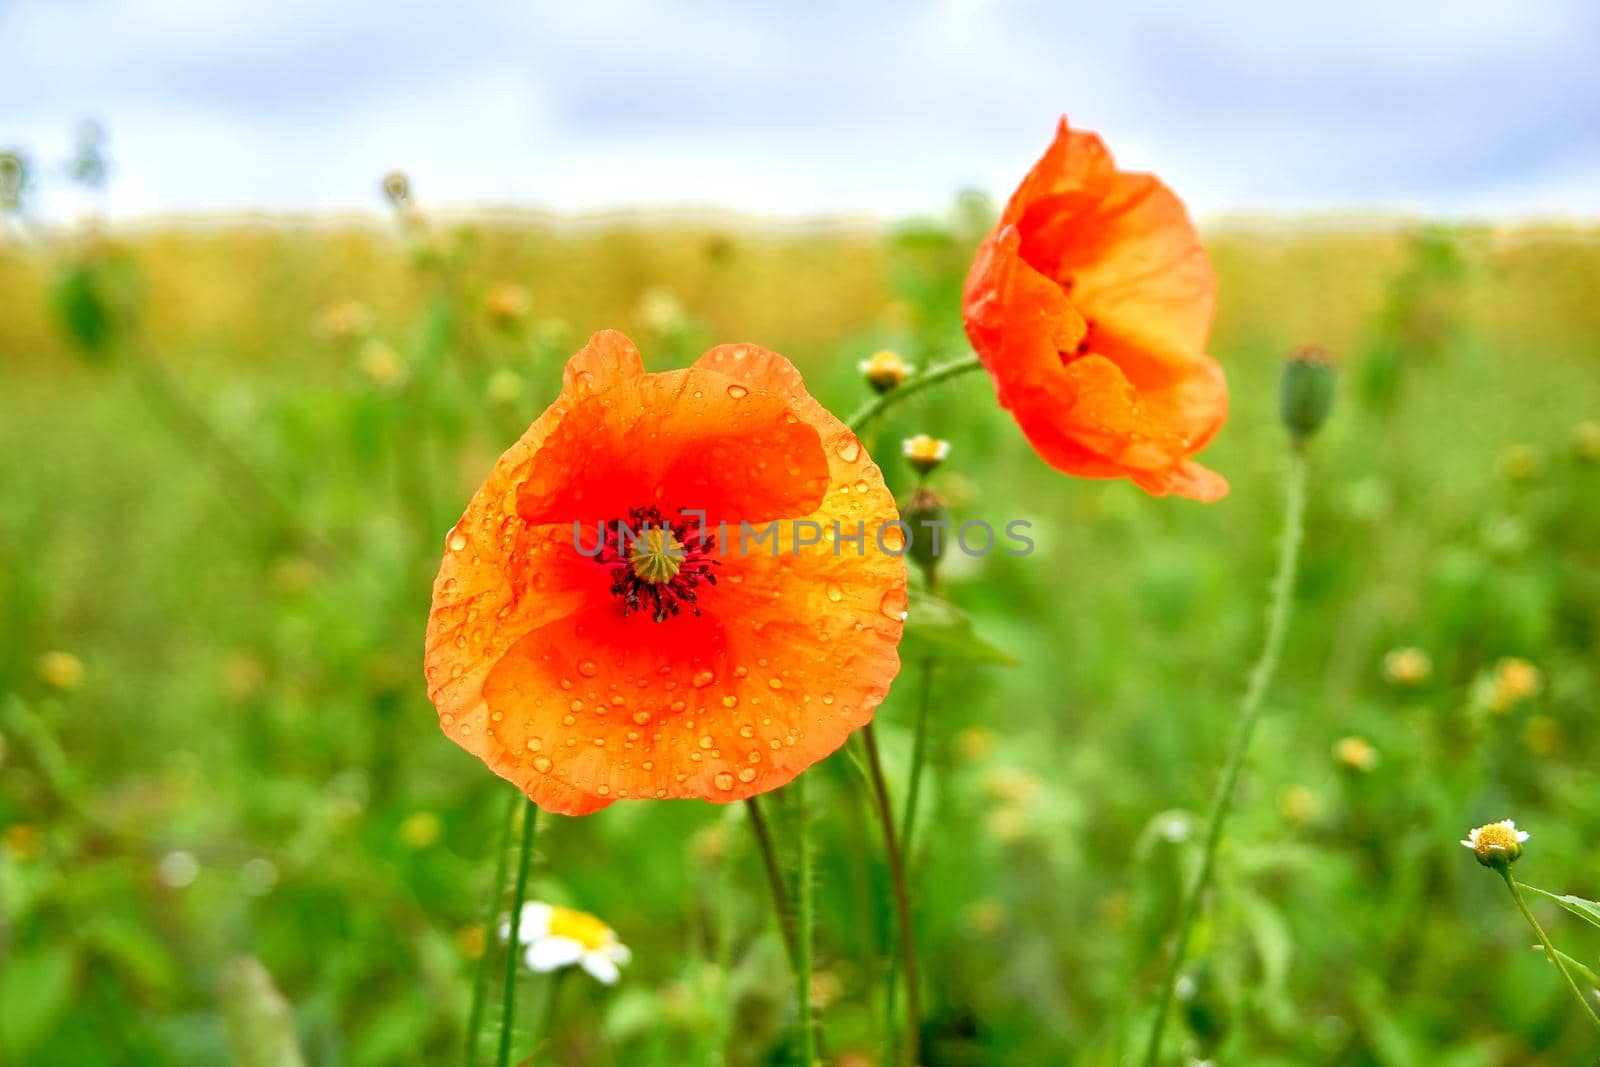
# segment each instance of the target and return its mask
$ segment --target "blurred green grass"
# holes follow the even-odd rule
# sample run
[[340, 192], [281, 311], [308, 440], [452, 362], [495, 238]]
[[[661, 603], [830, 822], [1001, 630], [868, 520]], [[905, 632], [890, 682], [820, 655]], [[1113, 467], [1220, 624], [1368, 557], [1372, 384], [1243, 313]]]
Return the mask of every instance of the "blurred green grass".
[[[421, 634], [442, 535], [497, 454], [556, 393], [561, 362], [595, 328], [627, 329], [654, 370], [687, 362], [711, 342], [755, 341], [795, 358], [814, 393], [842, 414], [863, 397], [854, 362], [885, 345], [922, 364], [964, 352], [956, 301], [983, 211], [967, 203], [949, 217], [884, 228], [646, 217], [583, 222], [519, 216], [432, 225], [427, 258], [386, 229], [308, 221], [149, 229], [0, 256], [0, 1061], [22, 1063], [221, 1063], [231, 1056], [217, 993], [228, 960], [257, 956], [290, 1003], [308, 1062], [371, 1065], [456, 1060], [507, 787], [439, 733], [420, 678]], [[1229, 371], [1234, 414], [1205, 460], [1232, 479], [1232, 496], [1208, 508], [1058, 476], [1034, 458], [981, 377], [958, 380], [897, 407], [869, 443], [885, 458], [913, 431], [950, 438], [955, 453], [940, 481], [959, 519], [1032, 520], [1036, 555], [951, 561], [947, 593], [1023, 665], [941, 673], [915, 883], [929, 1004], [928, 1064], [1117, 1063], [1135, 1035], [1192, 843], [1184, 828], [1208, 798], [1260, 617], [1278, 519], [1282, 445], [1273, 399], [1279, 359], [1298, 344], [1324, 344], [1342, 364], [1340, 406], [1315, 450], [1313, 499], [1297, 618], [1195, 950], [1228, 1026], [1218, 1058], [1257, 1065], [1585, 1063], [1592, 1038], [1496, 884], [1455, 842], [1473, 824], [1510, 815], [1535, 834], [1518, 872], [1537, 886], [1599, 897], [1596, 692], [1600, 676], [1600, 458], [1582, 451], [1580, 424], [1600, 418], [1600, 235], [1584, 230], [1233, 222], [1208, 234], [1222, 295], [1213, 351]], [[636, 952], [619, 988], [568, 982], [553, 1031], [559, 1063], [787, 1063], [788, 978], [741, 811], [679, 802], [617, 805], [593, 817], [545, 823], [535, 894], [600, 914]], [[848, 759], [816, 771], [820, 985], [832, 1049], [876, 1059], [889, 917], [885, 873]], [[137, 333], [98, 362], [76, 357], [51, 318], [54, 280], [71, 257], [121, 258], [136, 281]], [[242, 482], [160, 404], [152, 361], [266, 483]], [[1542, 691], [1500, 715], [1472, 695], [1508, 655], [1538, 666]], [[906, 765], [912, 667], [879, 717], [892, 769]], [[1382, 655], [1407, 644], [1429, 651], [1433, 675], [1409, 690], [1382, 679]], [[500, 281], [526, 287], [532, 310], [521, 322], [495, 323], [483, 300]], [[277, 495], [337, 560], [262, 517], [261, 492]], [[1330, 750], [1347, 735], [1369, 739], [1380, 758], [1367, 773], [1338, 765]], [[1594, 964], [1600, 939], [1552, 913], [1558, 946]], [[41, 660], [55, 650], [79, 657], [84, 677], [74, 680]], [[535, 1019], [546, 986], [528, 979], [522, 1020]]]

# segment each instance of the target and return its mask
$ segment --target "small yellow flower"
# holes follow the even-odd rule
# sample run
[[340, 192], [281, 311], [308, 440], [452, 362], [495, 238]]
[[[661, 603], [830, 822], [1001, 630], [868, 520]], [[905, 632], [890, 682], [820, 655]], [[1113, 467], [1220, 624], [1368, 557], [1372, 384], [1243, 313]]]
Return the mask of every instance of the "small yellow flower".
[[35, 857], [39, 850], [39, 841], [37, 832], [31, 824], [17, 823], [6, 828], [2, 838], [5, 845], [16, 859], [25, 861]]
[[1499, 458], [1499, 466], [1502, 474], [1509, 480], [1515, 482], [1526, 482], [1538, 477], [1542, 468], [1542, 457], [1537, 449], [1528, 444], [1518, 444], [1510, 446], [1503, 450]]
[[1341, 738], [1333, 747], [1332, 754], [1335, 761], [1342, 766], [1356, 772], [1365, 773], [1372, 771], [1378, 764], [1380, 757], [1376, 748], [1363, 738], [1356, 736]]
[[1600, 421], [1589, 420], [1578, 424], [1573, 430], [1573, 449], [1579, 459], [1586, 462], [1600, 461]]
[[[615, 984], [620, 974], [619, 968], [629, 962], [632, 953], [618, 940], [616, 933], [600, 919], [587, 913], [540, 902], [530, 902], [524, 905], [518, 932], [527, 965], [536, 972], [552, 972], [576, 963], [602, 984]], [[502, 940], [509, 937], [509, 924], [503, 924], [501, 931]]]
[[1508, 867], [1520, 857], [1523, 851], [1522, 845], [1529, 839], [1529, 832], [1517, 830], [1514, 821], [1506, 819], [1472, 829], [1460, 843], [1474, 852], [1478, 862], [1487, 867], [1502, 869]]
[[504, 282], [491, 286], [484, 299], [485, 310], [492, 320], [501, 325], [509, 325], [520, 321], [526, 317], [532, 308], [531, 296], [526, 288], [515, 283]]
[[405, 383], [409, 373], [406, 363], [390, 344], [374, 338], [366, 341], [361, 350], [360, 365], [362, 372], [376, 385], [386, 388], [396, 388]]
[[635, 313], [639, 321], [655, 333], [666, 333], [682, 325], [687, 317], [682, 304], [671, 290], [663, 286], [652, 286], [641, 295]]
[[970, 762], [980, 762], [993, 750], [996, 740], [994, 732], [987, 727], [976, 726], [964, 729], [958, 733], [955, 739], [956, 747], [961, 756]]
[[1414, 686], [1425, 682], [1431, 674], [1432, 668], [1431, 658], [1425, 650], [1415, 647], [1402, 647], [1389, 651], [1383, 659], [1382, 672], [1386, 680], [1395, 685], [1402, 686]]
[[364, 305], [354, 300], [345, 300], [326, 307], [319, 315], [316, 324], [317, 332], [327, 340], [337, 343], [349, 342], [366, 335], [372, 328], [374, 321], [373, 313]]
[[80, 659], [71, 653], [63, 651], [49, 651], [41, 657], [38, 666], [38, 672], [41, 679], [52, 688], [64, 691], [74, 690], [82, 684], [86, 673], [84, 665]]
[[914, 468], [924, 474], [930, 473], [946, 459], [950, 451], [950, 442], [923, 434], [919, 434], [902, 441], [902, 453]]
[[994, 898], [982, 898], [970, 904], [965, 910], [965, 923], [971, 933], [985, 937], [995, 934], [1002, 927], [1005, 917], [1002, 905]]
[[1304, 785], [1294, 785], [1285, 789], [1279, 799], [1280, 812], [1285, 821], [1293, 825], [1303, 825], [1315, 819], [1320, 811], [1320, 803], [1315, 793]]
[[428, 811], [419, 811], [409, 815], [402, 821], [399, 831], [402, 841], [409, 847], [415, 850], [425, 849], [438, 842], [442, 834], [442, 822], [435, 813]]
[[1561, 741], [1560, 723], [1549, 715], [1536, 714], [1528, 717], [1523, 730], [1523, 743], [1530, 753], [1539, 756], [1549, 756], [1559, 748]]
[[1511, 657], [1500, 660], [1496, 665], [1489, 687], [1488, 704], [1491, 710], [1500, 713], [1506, 713], [1520, 703], [1536, 695], [1542, 686], [1542, 675], [1538, 668], [1526, 660]]
[[858, 368], [872, 388], [881, 393], [887, 392], [901, 385], [914, 368], [893, 351], [883, 350], [875, 353], [867, 359], [858, 363]]
[[454, 938], [457, 949], [466, 960], [475, 961], [481, 958], [486, 947], [485, 929], [482, 924], [474, 923], [462, 927], [456, 931]]

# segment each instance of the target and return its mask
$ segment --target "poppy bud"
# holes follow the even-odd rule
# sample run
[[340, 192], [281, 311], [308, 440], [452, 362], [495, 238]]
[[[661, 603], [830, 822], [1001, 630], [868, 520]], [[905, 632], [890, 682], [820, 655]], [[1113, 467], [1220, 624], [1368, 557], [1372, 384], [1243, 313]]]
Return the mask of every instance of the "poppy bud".
[[917, 489], [903, 512], [902, 519], [909, 531], [907, 553], [910, 559], [918, 565], [927, 580], [932, 584], [941, 557], [947, 550], [952, 536], [950, 511], [943, 498], [932, 489], [922, 486]]
[[1282, 420], [1297, 443], [1304, 441], [1319, 429], [1328, 417], [1333, 404], [1337, 371], [1330, 355], [1319, 347], [1309, 346], [1296, 350], [1285, 363], [1280, 380], [1280, 410]]
[[1203, 1057], [1209, 1057], [1221, 1044], [1229, 1029], [1230, 1014], [1227, 994], [1212, 965], [1202, 960], [1179, 979], [1176, 989], [1184, 1022], [1196, 1042]]
[[871, 387], [879, 393], [885, 393], [899, 386], [909, 375], [913, 368], [896, 353], [888, 350], [883, 350], [858, 363], [858, 368]]
[[13, 150], [0, 151], [0, 210], [15, 211], [20, 207], [22, 191], [26, 183], [27, 170], [25, 161], [21, 154]]
[[383, 176], [382, 186], [385, 197], [395, 208], [402, 208], [410, 204], [411, 198], [411, 189], [408, 176], [404, 172], [394, 169]]

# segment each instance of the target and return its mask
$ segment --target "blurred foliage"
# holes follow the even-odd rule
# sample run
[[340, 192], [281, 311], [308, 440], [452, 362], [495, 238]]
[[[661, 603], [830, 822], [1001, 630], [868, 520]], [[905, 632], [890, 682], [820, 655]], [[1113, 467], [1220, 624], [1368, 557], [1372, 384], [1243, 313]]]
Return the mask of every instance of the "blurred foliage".
[[[842, 413], [864, 398], [856, 361], [887, 346], [920, 366], [964, 352], [957, 302], [967, 261], [995, 206], [966, 196], [951, 217], [873, 228], [698, 219], [425, 218], [407, 196], [397, 229], [327, 221], [145, 227], [89, 253], [66, 235], [0, 249], [0, 1062], [9, 1064], [294, 1062], [375, 1065], [457, 1061], [477, 957], [504, 951], [484, 925], [507, 787], [439, 733], [420, 678], [421, 635], [442, 536], [496, 456], [556, 394], [560, 362], [595, 328], [629, 330], [654, 369], [687, 363], [712, 341], [754, 340], [797, 359], [814, 393]], [[1510, 815], [1534, 833], [1517, 873], [1557, 893], [1600, 894], [1595, 768], [1600, 762], [1600, 461], [1596, 234], [1569, 231], [1257, 225], [1211, 233], [1222, 297], [1213, 350], [1230, 373], [1235, 414], [1205, 461], [1231, 477], [1233, 495], [1209, 509], [1056, 475], [1034, 458], [980, 375], [945, 384], [892, 410], [868, 443], [885, 457], [916, 431], [950, 439], [953, 455], [933, 478], [956, 521], [1032, 522], [1033, 556], [949, 557], [908, 641], [942, 651], [914, 881], [927, 988], [927, 1064], [1118, 1064], [1147, 1026], [1148, 995], [1235, 709], [1242, 667], [1255, 650], [1279, 507], [1282, 437], [1275, 414], [1279, 359], [1305, 343], [1333, 352], [1350, 397], [1313, 444], [1314, 486], [1299, 612], [1195, 946], [1179, 1039], [1224, 1063], [1451, 1065], [1584, 1062], [1593, 1040], [1497, 883], [1455, 843], [1471, 825]], [[617, 805], [586, 819], [547, 821], [532, 895], [599, 914], [635, 952], [619, 987], [527, 978], [518, 1019], [559, 1064], [789, 1063], [791, 1016], [784, 954], [742, 809], [675, 802]], [[848, 751], [813, 772], [820, 922], [816, 999], [838, 1063], [877, 1063], [890, 913], [881, 853]], [[890, 771], [907, 766], [916, 687], [907, 671], [880, 714]], [[1600, 961], [1600, 933], [1541, 898], [1556, 943], [1587, 967]], [[1400, 645], [1424, 649], [1433, 668], [1407, 685], [1385, 680], [1384, 654]], [[1508, 656], [1540, 672], [1508, 702], [1482, 699]], [[897, 461], [884, 463], [902, 499], [916, 479]], [[164, 367], [166, 405], [151, 403], [150, 366]], [[1334, 746], [1354, 736], [1373, 754], [1341, 761]], [[86, 367], [73, 349], [129, 355]]]

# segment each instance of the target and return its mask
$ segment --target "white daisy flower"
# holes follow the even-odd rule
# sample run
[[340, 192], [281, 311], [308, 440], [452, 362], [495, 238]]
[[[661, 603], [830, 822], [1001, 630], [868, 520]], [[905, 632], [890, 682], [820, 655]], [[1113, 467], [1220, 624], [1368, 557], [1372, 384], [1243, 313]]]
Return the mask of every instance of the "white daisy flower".
[[1488, 867], [1499, 868], [1507, 867], [1522, 855], [1522, 846], [1529, 838], [1529, 832], [1517, 830], [1514, 821], [1506, 819], [1472, 829], [1467, 839], [1462, 839], [1460, 843], [1474, 852], [1478, 862]]
[[[618, 940], [616, 932], [599, 919], [587, 913], [541, 902], [529, 902], [524, 905], [518, 932], [518, 940], [524, 948], [525, 963], [535, 972], [546, 973], [576, 964], [605, 985], [615, 984], [620, 975], [620, 967], [631, 961], [631, 952]], [[510, 938], [509, 923], [503, 923], [500, 932], [502, 941]]]

